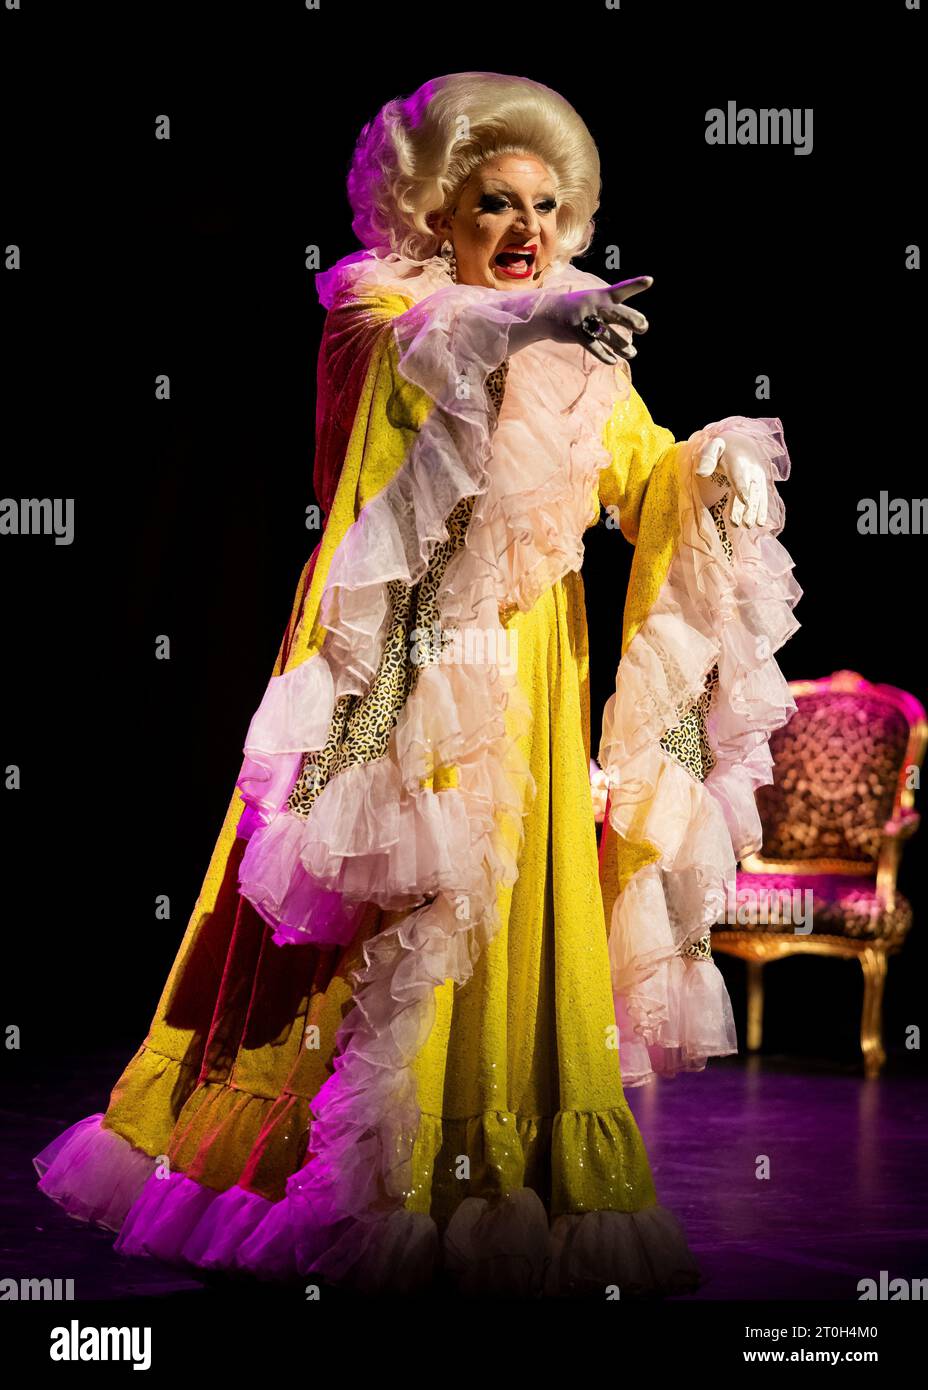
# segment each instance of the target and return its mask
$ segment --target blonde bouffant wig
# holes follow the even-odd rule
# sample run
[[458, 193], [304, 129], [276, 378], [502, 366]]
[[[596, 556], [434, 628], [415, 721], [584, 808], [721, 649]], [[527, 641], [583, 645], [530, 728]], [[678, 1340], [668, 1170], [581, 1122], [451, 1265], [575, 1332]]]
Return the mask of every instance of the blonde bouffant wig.
[[389, 101], [361, 131], [350, 166], [347, 189], [353, 212], [353, 228], [363, 247], [422, 260], [439, 253], [441, 240], [428, 224], [428, 215], [452, 206], [457, 193], [475, 169], [489, 157], [504, 154], [528, 154], [541, 160], [555, 180], [557, 196], [558, 261], [566, 261], [587, 251], [593, 236], [592, 216], [599, 204], [601, 182], [598, 150], [588, 128], [568, 101], [550, 88], [529, 79], [489, 72], [464, 72], [429, 80], [410, 96]]

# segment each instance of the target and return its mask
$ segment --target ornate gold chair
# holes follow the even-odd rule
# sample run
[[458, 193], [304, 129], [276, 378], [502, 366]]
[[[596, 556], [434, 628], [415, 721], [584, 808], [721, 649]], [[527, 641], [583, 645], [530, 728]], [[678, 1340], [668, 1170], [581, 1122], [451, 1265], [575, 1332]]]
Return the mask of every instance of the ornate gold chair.
[[882, 1001], [889, 955], [900, 950], [912, 919], [911, 904], [897, 891], [896, 880], [903, 844], [919, 825], [913, 794], [928, 739], [925, 709], [912, 695], [891, 686], [871, 684], [856, 672], [840, 671], [827, 678], [790, 684], [798, 708], [789, 723], [771, 737], [775, 782], [756, 792], [764, 837], [761, 853], [745, 857], [737, 877], [737, 898], [711, 933], [713, 948], [745, 959], [748, 973], [747, 1049], [758, 1050], [762, 1041], [763, 964], [791, 955], [808, 953], [860, 960], [864, 978], [861, 1042], [866, 1076], [877, 1077], [886, 1059], [882, 1041]]

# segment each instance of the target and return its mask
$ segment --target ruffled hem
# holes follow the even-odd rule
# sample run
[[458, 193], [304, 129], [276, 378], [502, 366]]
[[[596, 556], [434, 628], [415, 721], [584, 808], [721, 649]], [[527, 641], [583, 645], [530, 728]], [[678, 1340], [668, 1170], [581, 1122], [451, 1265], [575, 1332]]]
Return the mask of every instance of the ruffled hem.
[[561, 1215], [550, 1222], [539, 1196], [530, 1188], [519, 1189], [501, 1199], [465, 1198], [446, 1228], [442, 1244], [443, 1261], [459, 1292], [466, 1296], [543, 1297], [635, 1297], [691, 1293], [701, 1284], [701, 1274], [687, 1246], [684, 1233], [673, 1214], [658, 1204], [633, 1212], [606, 1210]]
[[[360, 1259], [354, 1239], [349, 1240], [341, 1266], [327, 1258], [326, 1279], [367, 1294], [408, 1294], [426, 1290], [445, 1280], [463, 1295], [515, 1297], [607, 1296], [613, 1289], [622, 1297], [692, 1292], [701, 1277], [677, 1220], [658, 1203], [635, 1211], [602, 1210], [557, 1216], [551, 1223], [537, 1192], [524, 1186], [496, 1199], [464, 1198], [441, 1233], [432, 1217], [403, 1208], [370, 1215]], [[320, 1272], [317, 1254], [297, 1230], [301, 1215], [288, 1198], [276, 1203], [236, 1185], [221, 1192], [198, 1184], [179, 1171], [159, 1178], [154, 1160], [102, 1125], [99, 1113], [75, 1124], [33, 1160], [37, 1167], [48, 1158], [46, 1177], [55, 1172], [58, 1182], [39, 1185], [73, 1214], [79, 1205], [86, 1219], [120, 1232], [113, 1248], [124, 1255], [152, 1257], [172, 1266], [199, 1271], [219, 1271], [277, 1283], [303, 1282]], [[147, 1173], [127, 1209], [118, 1215], [143, 1170]], [[115, 1197], [107, 1209], [100, 1202], [99, 1195], [106, 1183]]]
[[113, 1232], [118, 1232], [156, 1166], [156, 1160], [133, 1146], [123, 1137], [102, 1124], [103, 1113], [99, 1112], [72, 1124], [32, 1159], [39, 1178], [38, 1188], [55, 1201], [74, 1219], [99, 1225]]
[[[738, 1051], [734, 1022], [724, 981], [713, 961], [681, 956], [682, 948], [704, 935], [718, 919], [735, 881], [736, 860], [760, 847], [762, 835], [754, 791], [773, 780], [769, 735], [788, 721], [796, 706], [773, 654], [799, 626], [791, 611], [802, 592], [791, 573], [793, 561], [774, 535], [783, 528], [783, 507], [774, 483], [789, 476], [789, 461], [779, 421], [733, 417], [701, 430], [677, 450], [680, 540], [656, 600], [621, 660], [614, 694], [605, 708], [599, 763], [609, 782], [608, 816], [612, 828], [628, 842], [657, 849], [658, 859], [635, 872], [614, 902], [609, 932], [609, 949], [619, 1034], [623, 1084], [634, 1087], [661, 1075], [704, 1068], [708, 1058]], [[708, 440], [726, 429], [752, 436], [767, 473], [769, 519], [762, 528], [729, 527], [731, 562], [699, 495], [694, 458]], [[703, 783], [696, 780], [659, 742], [703, 691], [707, 674], [717, 662], [720, 677], [708, 720], [708, 737], [717, 761]]]

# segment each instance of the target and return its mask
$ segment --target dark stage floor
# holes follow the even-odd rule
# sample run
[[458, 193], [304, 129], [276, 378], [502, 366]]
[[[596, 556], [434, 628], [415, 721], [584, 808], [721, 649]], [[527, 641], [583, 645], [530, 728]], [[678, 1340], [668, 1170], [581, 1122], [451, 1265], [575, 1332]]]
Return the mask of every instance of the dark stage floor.
[[[650, 1154], [660, 1200], [679, 1216], [707, 1279], [694, 1299], [858, 1300], [857, 1281], [887, 1271], [889, 1278], [928, 1276], [928, 1204], [924, 1181], [928, 1144], [928, 1089], [919, 1075], [894, 1074], [892, 1060], [884, 1077], [868, 1084], [851, 1068], [768, 1057], [715, 1062], [707, 1072], [628, 1092]], [[152, 1263], [113, 1254], [112, 1237], [73, 1222], [37, 1190], [30, 1157], [70, 1123], [106, 1106], [109, 1089], [131, 1050], [74, 1060], [70, 1077], [13, 1076], [7, 1063], [2, 1149], [0, 1277], [74, 1278], [76, 1299], [210, 1295], [209, 1287]]]

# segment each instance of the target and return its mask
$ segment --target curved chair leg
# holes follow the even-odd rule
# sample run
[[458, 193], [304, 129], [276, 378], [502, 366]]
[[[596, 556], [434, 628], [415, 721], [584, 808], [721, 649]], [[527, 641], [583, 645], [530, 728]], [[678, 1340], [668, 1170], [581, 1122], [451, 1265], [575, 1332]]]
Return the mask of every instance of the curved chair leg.
[[752, 960], [747, 962], [747, 1046], [749, 1051], [757, 1051], [761, 1048], [762, 1040], [764, 996], [762, 969], [762, 962]]
[[859, 956], [864, 976], [864, 993], [861, 1026], [861, 1048], [863, 1053], [865, 1074], [869, 1079], [879, 1076], [886, 1057], [882, 1042], [882, 1004], [888, 961], [887, 953], [879, 948], [869, 947]]

